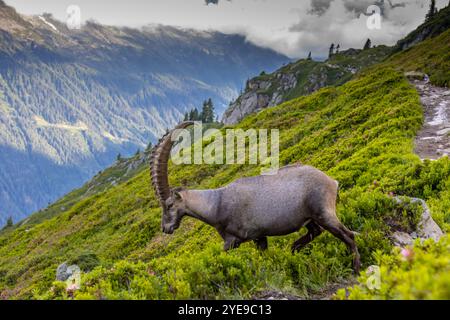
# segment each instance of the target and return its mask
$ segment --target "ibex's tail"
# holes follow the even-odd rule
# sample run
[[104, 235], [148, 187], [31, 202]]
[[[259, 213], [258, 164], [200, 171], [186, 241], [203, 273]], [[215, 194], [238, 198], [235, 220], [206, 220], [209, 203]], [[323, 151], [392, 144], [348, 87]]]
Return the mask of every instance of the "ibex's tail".
[[340, 198], [339, 196], [339, 192], [340, 188], [339, 183], [336, 179], [335, 182], [337, 187], [336, 194], [336, 203], [339, 202]]
[[171, 150], [174, 142], [172, 138], [172, 135], [175, 130], [183, 129], [195, 124], [191, 121], [187, 121], [182, 123], [178, 125], [173, 129], [168, 132], [160, 139], [158, 143], [153, 149], [151, 154], [150, 163], [150, 167], [152, 184], [155, 190], [155, 192], [161, 203], [163, 203], [170, 195], [170, 189], [168, 181], [168, 163]]

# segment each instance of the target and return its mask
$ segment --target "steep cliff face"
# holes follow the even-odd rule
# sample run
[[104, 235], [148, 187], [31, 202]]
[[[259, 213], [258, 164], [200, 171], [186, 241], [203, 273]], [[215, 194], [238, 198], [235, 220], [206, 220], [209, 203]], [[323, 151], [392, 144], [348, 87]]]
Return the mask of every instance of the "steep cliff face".
[[260, 48], [247, 42], [240, 36], [156, 26], [141, 29], [119, 28], [89, 23], [80, 30], [69, 30], [66, 25], [46, 14], [39, 16], [22, 16], [12, 8], [0, 2], [0, 226], [11, 216], [17, 221], [81, 184], [114, 161], [117, 154], [128, 155], [145, 146], [182, 118], [184, 112], [200, 105], [204, 99], [211, 97], [218, 113], [222, 113], [229, 101], [236, 97], [243, 82], [250, 76], [268, 68], [273, 70], [288, 59], [270, 50]]
[[239, 96], [228, 108], [225, 112], [222, 121], [226, 124], [234, 124], [238, 122], [247, 115], [278, 104], [296, 97], [309, 94], [327, 86], [336, 85], [340, 85], [351, 79], [353, 75], [363, 68], [379, 62], [386, 58], [392, 49], [385, 46], [380, 46], [367, 50], [361, 50], [351, 49], [332, 56], [329, 60], [322, 62], [307, 60], [300, 60], [285, 66], [271, 74], [263, 74], [248, 81], [244, 93]]

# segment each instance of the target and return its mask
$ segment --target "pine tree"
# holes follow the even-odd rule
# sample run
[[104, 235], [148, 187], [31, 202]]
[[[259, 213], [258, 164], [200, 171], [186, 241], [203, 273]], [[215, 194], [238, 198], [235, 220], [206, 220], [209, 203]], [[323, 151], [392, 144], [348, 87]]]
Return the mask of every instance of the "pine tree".
[[117, 161], [121, 161], [122, 159], [122, 155], [119, 153], [116, 158]]
[[436, 12], [436, 4], [435, 0], [431, 0], [430, 5], [429, 11], [428, 12], [426, 16], [426, 21], [430, 21], [428, 20], [432, 19]]
[[368, 38], [365, 44], [363, 49], [366, 50], [370, 49], [372, 45], [370, 38], [369, 40]]
[[147, 151], [152, 150], [153, 146], [151, 140], [148, 144], [146, 149]]
[[329, 58], [331, 58], [333, 56], [334, 52], [334, 46], [335, 48], [334, 43], [332, 43], [329, 50]]
[[209, 99], [203, 102], [203, 106], [201, 114], [201, 121], [205, 123], [210, 123], [214, 122], [214, 107], [211, 98], [209, 98]]
[[336, 54], [339, 54], [340, 50], [340, 44], [338, 44], [336, 48]]
[[13, 220], [11, 216], [7, 219], [7, 220], [6, 224], [3, 229], [5, 229], [9, 228], [13, 226]]
[[195, 107], [192, 111], [192, 113], [191, 120], [193, 121], [197, 121], [201, 120], [198, 110]]
[[310, 51], [307, 58], [307, 60], [312, 60], [312, 54]]
[[191, 120], [189, 118], [189, 114], [187, 111], [184, 116], [184, 120], [182, 121], [186, 121]]
[[135, 156], [136, 156], [140, 155], [141, 151], [139, 148], [138, 148], [135, 154]]

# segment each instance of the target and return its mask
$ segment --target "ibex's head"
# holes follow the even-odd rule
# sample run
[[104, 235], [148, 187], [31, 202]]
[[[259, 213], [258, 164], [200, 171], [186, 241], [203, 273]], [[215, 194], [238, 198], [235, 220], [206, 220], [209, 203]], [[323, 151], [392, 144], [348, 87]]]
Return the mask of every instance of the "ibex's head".
[[171, 234], [177, 229], [179, 228], [181, 221], [183, 217], [188, 211], [183, 197], [181, 188], [171, 189], [171, 194], [169, 198], [165, 202], [165, 209], [163, 210], [162, 223], [162, 229], [164, 233]]
[[181, 189], [170, 189], [168, 181], [168, 162], [171, 149], [175, 140], [172, 137], [173, 132], [178, 129], [183, 129], [195, 124], [189, 121], [190, 122], [183, 122], [165, 135], [153, 149], [150, 162], [152, 183], [163, 210], [162, 221], [162, 228], [163, 232], [170, 234], [179, 227], [181, 220], [185, 212], [184, 203], [180, 190]]

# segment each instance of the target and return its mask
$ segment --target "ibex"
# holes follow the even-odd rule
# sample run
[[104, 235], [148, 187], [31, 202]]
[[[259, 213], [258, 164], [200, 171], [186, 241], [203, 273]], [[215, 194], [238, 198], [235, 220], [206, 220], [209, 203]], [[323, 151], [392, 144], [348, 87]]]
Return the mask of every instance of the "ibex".
[[283, 167], [274, 175], [264, 175], [240, 179], [222, 188], [211, 190], [189, 190], [182, 188], [170, 189], [168, 181], [168, 161], [173, 143], [172, 134], [175, 129], [183, 129], [195, 124], [192, 122], [184, 122], [165, 135], [153, 149], [151, 157], [151, 175], [153, 186], [162, 208], [162, 229], [164, 233], [171, 234], [179, 227], [183, 217], [188, 216], [198, 219], [214, 227], [224, 240], [224, 251], [232, 249], [247, 241], [254, 241], [259, 249], [264, 250], [268, 247], [267, 237], [286, 235], [297, 231], [306, 226], [308, 233], [293, 243], [292, 248], [293, 253], [301, 249], [326, 230], [344, 242], [353, 253], [353, 267], [356, 273], [359, 273], [360, 263], [358, 250], [354, 240], [354, 233], [345, 227], [336, 217], [336, 201], [338, 189], [338, 183], [319, 170], [309, 166], [295, 165]]

